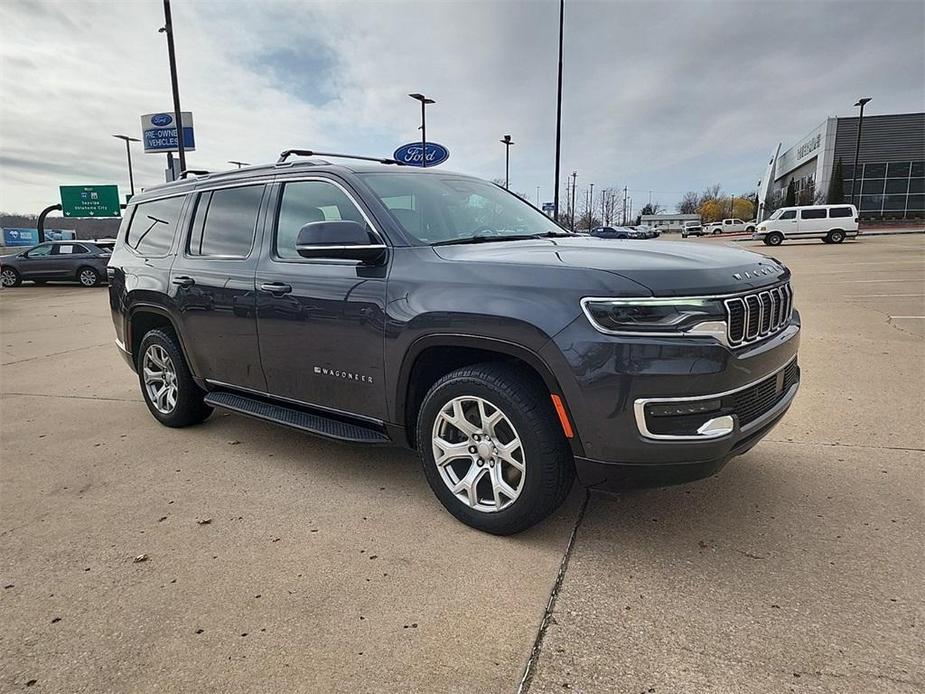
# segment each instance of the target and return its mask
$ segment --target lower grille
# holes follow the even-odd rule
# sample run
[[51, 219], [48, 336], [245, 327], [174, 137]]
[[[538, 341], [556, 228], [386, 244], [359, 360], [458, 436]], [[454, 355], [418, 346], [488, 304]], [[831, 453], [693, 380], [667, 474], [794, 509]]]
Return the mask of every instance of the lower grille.
[[742, 427], [756, 420], [769, 411], [783, 398], [791, 386], [799, 382], [799, 368], [795, 359], [783, 369], [747, 389], [736, 392], [723, 398], [723, 405], [731, 410], [739, 418], [739, 426]]

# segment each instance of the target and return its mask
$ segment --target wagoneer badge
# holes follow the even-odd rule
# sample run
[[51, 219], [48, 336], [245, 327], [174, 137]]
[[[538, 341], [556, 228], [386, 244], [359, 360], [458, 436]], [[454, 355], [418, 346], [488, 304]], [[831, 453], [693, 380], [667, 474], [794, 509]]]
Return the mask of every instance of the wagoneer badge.
[[331, 369], [326, 367], [314, 366], [313, 370], [315, 374], [327, 376], [365, 383], [372, 384], [374, 377], [336, 369]]

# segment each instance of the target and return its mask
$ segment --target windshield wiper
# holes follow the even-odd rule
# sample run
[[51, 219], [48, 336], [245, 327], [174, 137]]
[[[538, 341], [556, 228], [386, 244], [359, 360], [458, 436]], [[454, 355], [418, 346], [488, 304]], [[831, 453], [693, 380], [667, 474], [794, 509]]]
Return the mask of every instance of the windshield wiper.
[[461, 244], [478, 243], [517, 240], [522, 240], [538, 238], [546, 235], [524, 234], [516, 235], [493, 236], [477, 235], [474, 236], [435, 242], [429, 245], [433, 246], [456, 245]]

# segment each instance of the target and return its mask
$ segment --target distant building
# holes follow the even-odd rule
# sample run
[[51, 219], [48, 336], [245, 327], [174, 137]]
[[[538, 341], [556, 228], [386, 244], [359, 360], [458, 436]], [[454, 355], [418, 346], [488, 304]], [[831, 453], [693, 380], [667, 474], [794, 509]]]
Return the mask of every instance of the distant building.
[[763, 210], [766, 199], [776, 208], [782, 205], [790, 182], [794, 181], [797, 205], [825, 201], [836, 160], [842, 162], [844, 201], [858, 205], [862, 217], [869, 219], [909, 219], [925, 217], [925, 113], [864, 116], [858, 163], [858, 187], [860, 198], [855, 194], [853, 165], [857, 140], [858, 117], [829, 118], [781, 154], [781, 145], [777, 145], [760, 186], [759, 199], [760, 204], [759, 219], [767, 217], [769, 213]]
[[641, 223], [645, 225], [665, 231], [680, 231], [685, 222], [692, 221], [700, 222], [702, 217], [698, 214], [677, 214], [663, 214], [641, 215]]

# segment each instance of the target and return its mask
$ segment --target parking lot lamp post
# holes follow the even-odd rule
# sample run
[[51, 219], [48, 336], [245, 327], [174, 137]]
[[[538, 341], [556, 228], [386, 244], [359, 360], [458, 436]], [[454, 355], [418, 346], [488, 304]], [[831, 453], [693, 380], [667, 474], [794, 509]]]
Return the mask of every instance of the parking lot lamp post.
[[560, 169], [561, 134], [562, 85], [563, 65], [563, 40], [564, 18], [564, 0], [560, 0], [558, 62], [557, 95], [556, 136], [555, 171], [553, 213], [553, 217], [558, 223], [559, 215], [559, 191]]
[[593, 193], [594, 185], [592, 182], [590, 185], [588, 205], [588, 214], [589, 216], [588, 225], [589, 233], [592, 227], [593, 209]]
[[505, 134], [500, 142], [505, 145], [505, 155], [506, 159], [505, 166], [505, 189], [509, 189], [509, 156], [510, 146], [515, 144], [509, 134]]
[[421, 105], [422, 154], [422, 167], [426, 167], [426, 105], [435, 103], [435, 100], [430, 99], [419, 93], [413, 93], [408, 95], [414, 99], [420, 101]]
[[576, 198], [577, 176], [577, 171], [573, 171], [572, 175], [571, 198], [571, 205], [570, 229], [573, 233], [575, 230], [575, 206]]
[[133, 197], [135, 193], [134, 188], [132, 163], [130, 148], [130, 142], [140, 142], [140, 139], [131, 137], [124, 135], [117, 134], [112, 136], [115, 138], [125, 140], [130, 186], [130, 191]]
[[852, 203], [856, 194], [858, 214], [860, 217], [860, 209], [861, 205], [859, 183], [860, 178], [858, 175], [859, 151], [861, 140], [861, 132], [865, 106], [872, 98], [862, 98], [857, 101], [855, 105], [860, 107], [857, 129], [856, 148], [852, 173], [853, 182], [852, 189]]
[[163, 0], [165, 24], [159, 31], [166, 34], [168, 47], [168, 55], [171, 74], [171, 82], [173, 98], [175, 123], [177, 127], [178, 151], [181, 172], [186, 170], [186, 163], [183, 127], [181, 116], [177, 71], [171, 11], [170, 0]]

